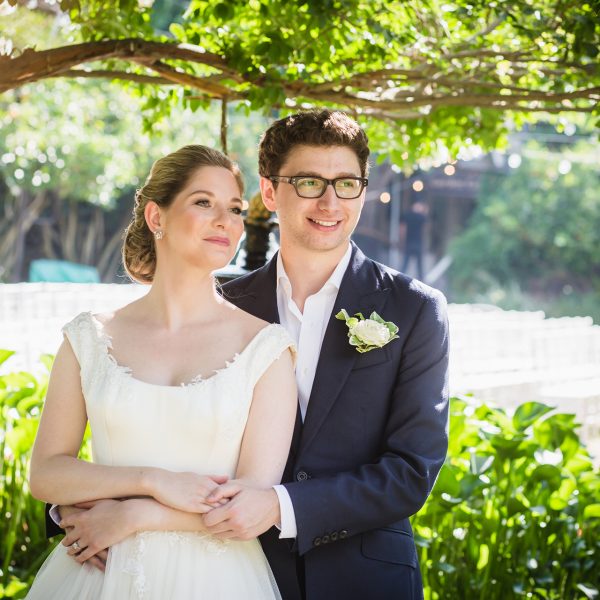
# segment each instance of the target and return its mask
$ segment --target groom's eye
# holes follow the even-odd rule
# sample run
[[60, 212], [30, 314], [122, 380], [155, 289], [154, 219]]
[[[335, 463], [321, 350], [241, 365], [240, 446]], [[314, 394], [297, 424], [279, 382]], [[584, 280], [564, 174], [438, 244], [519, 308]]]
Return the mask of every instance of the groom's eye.
[[302, 188], [311, 188], [318, 187], [321, 185], [321, 181], [317, 179], [309, 178], [303, 178], [298, 180], [298, 185]]

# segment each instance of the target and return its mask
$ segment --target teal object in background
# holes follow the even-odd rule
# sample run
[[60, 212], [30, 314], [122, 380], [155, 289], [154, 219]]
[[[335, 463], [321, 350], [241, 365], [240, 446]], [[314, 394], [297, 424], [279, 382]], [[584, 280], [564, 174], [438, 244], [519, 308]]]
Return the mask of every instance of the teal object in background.
[[64, 261], [45, 259], [33, 260], [30, 266], [29, 273], [29, 282], [61, 282], [84, 283], [100, 283], [100, 279], [97, 268], [91, 266]]

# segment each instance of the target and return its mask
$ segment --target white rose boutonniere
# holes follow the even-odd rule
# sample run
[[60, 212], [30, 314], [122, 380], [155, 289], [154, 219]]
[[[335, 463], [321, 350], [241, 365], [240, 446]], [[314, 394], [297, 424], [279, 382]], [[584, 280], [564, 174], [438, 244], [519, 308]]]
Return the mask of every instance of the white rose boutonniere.
[[372, 312], [367, 320], [360, 312], [351, 317], [344, 308], [335, 317], [340, 320], [344, 320], [348, 328], [348, 336], [350, 345], [354, 346], [358, 352], [364, 353], [374, 349], [383, 347], [394, 339], [398, 339], [398, 327], [392, 322], [388, 322], [381, 318], [376, 312]]

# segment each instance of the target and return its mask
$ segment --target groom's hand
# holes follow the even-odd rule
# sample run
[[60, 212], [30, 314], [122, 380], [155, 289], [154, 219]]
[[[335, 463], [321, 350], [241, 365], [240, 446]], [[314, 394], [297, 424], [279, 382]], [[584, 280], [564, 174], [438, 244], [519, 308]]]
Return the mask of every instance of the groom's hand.
[[220, 486], [206, 500], [210, 502], [217, 502], [228, 498], [232, 499], [225, 504], [206, 513], [203, 518], [207, 531], [219, 539], [231, 539], [241, 541], [253, 539], [280, 522], [280, 510], [278, 496], [274, 489], [270, 488], [266, 489], [254, 488], [237, 480], [233, 480]]

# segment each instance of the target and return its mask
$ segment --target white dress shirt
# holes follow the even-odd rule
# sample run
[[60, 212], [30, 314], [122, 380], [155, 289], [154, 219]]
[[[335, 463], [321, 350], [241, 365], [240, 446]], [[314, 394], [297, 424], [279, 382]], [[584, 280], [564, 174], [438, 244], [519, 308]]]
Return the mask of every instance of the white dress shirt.
[[[304, 422], [323, 340], [331, 315], [341, 282], [350, 261], [352, 249], [350, 245], [328, 280], [319, 291], [306, 299], [302, 313], [292, 298], [291, 283], [285, 271], [281, 254], [277, 258], [277, 304], [281, 325], [289, 332], [296, 344], [297, 350], [296, 373], [300, 411]], [[279, 498], [281, 521], [281, 529], [280, 538], [294, 538], [298, 534], [294, 511], [290, 496], [283, 485], [273, 486]]]

